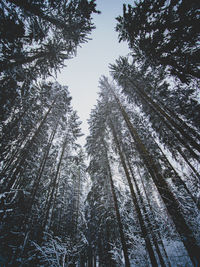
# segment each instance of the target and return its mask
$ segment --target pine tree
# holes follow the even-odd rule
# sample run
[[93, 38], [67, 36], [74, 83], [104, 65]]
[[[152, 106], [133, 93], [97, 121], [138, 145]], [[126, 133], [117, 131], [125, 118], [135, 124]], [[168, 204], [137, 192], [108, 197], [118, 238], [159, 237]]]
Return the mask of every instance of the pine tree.
[[[2, 72], [12, 70], [13, 68], [22, 66], [28, 64], [31, 70], [35, 71], [35, 75], [45, 75], [45, 72], [50, 74], [51, 70], [55, 71], [63, 65], [63, 61], [75, 53], [77, 45], [86, 41], [87, 39], [87, 35], [94, 27], [91, 21], [91, 14], [97, 12], [95, 8], [96, 5], [94, 1], [89, 2], [87, 1], [61, 1], [57, 2], [47, 1], [45, 3], [42, 1], [34, 1], [30, 3], [25, 1], [22, 3], [18, 1], [10, 0], [1, 2], [2, 23], [4, 23], [2, 30], [2, 43], [1, 52], [3, 56], [0, 66], [0, 71]], [[3, 28], [8, 24], [13, 24], [13, 29], [18, 29], [10, 39], [10, 33], [5, 32], [7, 28]], [[19, 76], [22, 69], [19, 68]]]
[[97, 13], [95, 1], [76, 0], [68, 1], [64, 0], [60, 1], [31, 1], [33, 2], [25, 1], [5, 0], [0, 2], [0, 18], [1, 28], [0, 33], [1, 37], [0, 44], [0, 53], [1, 57], [0, 64], [0, 79], [1, 83], [0, 88], [0, 107], [1, 118], [4, 122], [10, 117], [17, 103], [19, 106], [21, 102], [25, 97], [36, 80], [54, 75], [65, 65], [66, 60], [76, 55], [76, 50], [79, 45], [88, 41], [88, 36], [94, 27], [92, 20], [92, 14]]
[[199, 32], [197, 27], [198, 23], [198, 11], [199, 5], [198, 1], [193, 1], [191, 4], [186, 1], [159, 1], [159, 2], [143, 0], [139, 2], [135, 2], [133, 6], [129, 5], [128, 6], [124, 5], [123, 12], [123, 16], [119, 16], [117, 19], [118, 23], [116, 29], [119, 33], [119, 40], [128, 41], [130, 47], [134, 53], [143, 58], [149, 64], [158, 68], [162, 66], [169, 70], [171, 75], [178, 77], [183, 83], [187, 83], [194, 78], [200, 78], [200, 74], [198, 68], [199, 60], [198, 56], [199, 52], [199, 48], [198, 44], [199, 40]]
[[[140, 107], [143, 112], [148, 116], [152, 127], [158, 135], [161, 142], [165, 144], [176, 159], [178, 153], [189, 166], [198, 178], [199, 176], [193, 165], [195, 162], [199, 162], [199, 142], [200, 138], [196, 126], [196, 122], [190, 126], [191, 120], [180, 119], [178, 109], [176, 113], [171, 109], [170, 100], [168, 105], [168, 99], [170, 99], [171, 91], [165, 84], [162, 79], [155, 82], [162, 84], [158, 86], [153, 83], [154, 77], [146, 71], [141, 71], [134, 62], [131, 66], [126, 58], [120, 58], [117, 62], [117, 64], [111, 65], [111, 70], [113, 76], [122, 88], [122, 90], [127, 96], [130, 101], [134, 102], [136, 106]], [[173, 97], [173, 102], [178, 105], [177, 100]], [[190, 162], [190, 158], [195, 160], [193, 164]], [[167, 91], [168, 93], [168, 97], [164, 97]], [[146, 75], [150, 75], [150, 78]], [[193, 106], [191, 102], [191, 108]], [[198, 104], [197, 106], [196, 105], [198, 111]], [[162, 93], [165, 93], [163, 96]], [[187, 153], [187, 156], [184, 154]]]
[[156, 163], [151, 156], [142, 142], [136, 130], [131, 122], [127, 113], [117, 97], [114, 93], [111, 88], [107, 90], [111, 90], [115, 99], [118, 104], [121, 111], [123, 117], [126, 123], [132, 137], [136, 144], [136, 146], [145, 164], [148, 169], [155, 184], [163, 200], [166, 205], [167, 209], [173, 220], [177, 230], [178, 231], [192, 261], [195, 266], [200, 260], [198, 254], [198, 243], [192, 231], [188, 226], [181, 211], [179, 209], [179, 205], [177, 201], [166, 182], [162, 176], [157, 168]]
[[[26, 130], [16, 132], [13, 136], [13, 153], [10, 157], [8, 150], [9, 142], [3, 142], [2, 150], [7, 152], [7, 161], [2, 160], [2, 179], [1, 183], [2, 191], [1, 201], [2, 217], [1, 242], [6, 249], [5, 255], [2, 255], [6, 262], [10, 264], [18, 264], [21, 258], [23, 264], [30, 255], [30, 264], [35, 264], [33, 254], [33, 242], [41, 245], [45, 238], [44, 231], [52, 231], [58, 234], [63, 241], [67, 236], [63, 235], [64, 231], [68, 226], [66, 224], [66, 216], [69, 205], [67, 201], [67, 188], [72, 188], [70, 184], [70, 178], [74, 169], [68, 169], [68, 174], [64, 172], [64, 157], [69, 166], [75, 157], [78, 146], [76, 143], [77, 138], [81, 136], [78, 117], [71, 107], [70, 102], [71, 98], [66, 86], [62, 86], [57, 83], [42, 84], [47, 89], [38, 91], [37, 102], [33, 102], [26, 113], [18, 120], [19, 126], [22, 122], [26, 128], [26, 122], [31, 119], [33, 124], [27, 135]], [[38, 112], [43, 112], [43, 116], [38, 120], [38, 114], [34, 111], [38, 103], [43, 103], [42, 108]], [[84, 171], [79, 176], [79, 191], [75, 201], [80, 203], [80, 194], [81, 182]], [[83, 239], [79, 238], [74, 239], [77, 233], [73, 233], [74, 243], [79, 254], [77, 243], [84, 244]], [[77, 224], [81, 225], [83, 219], [76, 217]], [[8, 138], [4, 132], [2, 139]], [[82, 163], [81, 156], [77, 155]], [[55, 212], [59, 209], [59, 213]], [[60, 158], [59, 163], [57, 158]]]
[[[104, 125], [104, 121], [103, 116], [99, 116], [95, 111], [92, 117], [91, 115], [90, 126], [91, 135], [87, 139], [87, 150], [90, 157], [90, 172], [93, 176], [97, 175], [103, 179], [99, 183], [105, 186], [105, 183], [108, 184], [110, 188], [109, 193], [112, 199], [113, 205], [114, 213], [116, 217], [117, 225], [118, 230], [119, 228], [119, 236], [126, 266], [130, 266], [130, 262], [128, 252], [127, 242], [125, 238], [124, 231], [124, 227], [122, 221], [121, 215], [120, 214], [118, 200], [112, 174], [111, 172], [110, 161], [107, 150], [107, 144], [104, 138], [105, 130]], [[109, 255], [109, 251], [104, 252]], [[102, 189], [107, 191], [105, 187]], [[106, 249], [110, 247], [106, 245]], [[108, 257], [109, 262], [110, 261], [110, 257]], [[96, 149], [98, 145], [98, 150]], [[109, 226], [106, 226], [106, 230], [107, 228]], [[100, 242], [102, 242], [100, 238]], [[101, 255], [98, 256], [101, 257]], [[102, 246], [101, 249], [102, 251]], [[104, 264], [106, 263], [101, 263]]]

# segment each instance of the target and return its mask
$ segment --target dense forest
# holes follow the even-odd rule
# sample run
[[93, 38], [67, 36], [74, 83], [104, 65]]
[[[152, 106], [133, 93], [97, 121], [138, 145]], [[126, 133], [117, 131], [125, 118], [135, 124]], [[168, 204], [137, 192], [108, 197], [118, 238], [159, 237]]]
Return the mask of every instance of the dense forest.
[[75, 58], [78, 46], [88, 43], [90, 34], [95, 27], [93, 23], [93, 14], [101, 15], [95, 0], [25, 0], [0, 0], [0, 7], [0, 261], [0, 266], [96, 267], [142, 267], [146, 266], [177, 267], [200, 266], [200, 100], [199, 96], [200, 74], [200, 45], [199, 16], [200, 2], [196, 0], [139, 0], [127, 5], [122, 5], [122, 15], [117, 17], [115, 30], [118, 34], [118, 40], [128, 43], [130, 51], [128, 57], [120, 56], [114, 63], [109, 65], [110, 77], [102, 75], [99, 79], [99, 93], [97, 103], [91, 111], [89, 122], [89, 134], [86, 139], [86, 147], [81, 147], [78, 140], [82, 136], [80, 120], [71, 103], [71, 97], [68, 86], [63, 86], [56, 81], [56, 75], [65, 65], [68, 59]]

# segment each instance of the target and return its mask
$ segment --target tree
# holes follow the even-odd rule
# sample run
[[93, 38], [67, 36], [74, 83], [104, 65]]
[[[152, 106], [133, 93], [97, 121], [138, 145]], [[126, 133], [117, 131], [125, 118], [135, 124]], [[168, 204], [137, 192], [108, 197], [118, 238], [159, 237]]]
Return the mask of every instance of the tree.
[[6, 121], [12, 113], [12, 108], [15, 107], [16, 103], [20, 103], [22, 98], [27, 95], [30, 89], [37, 80], [42, 78], [45, 79], [49, 76], [56, 75], [59, 70], [65, 66], [65, 61], [70, 58], [76, 55], [76, 51], [78, 46], [88, 41], [88, 36], [94, 27], [92, 20], [92, 14], [97, 13], [95, 1], [78, 0], [46, 1], [27, 1], [3, 0], [0, 4], [0, 21], [1, 25], [0, 34], [0, 79], [1, 83], [0, 88], [0, 106], [1, 120]]
[[114, 92], [110, 87], [110, 91], [112, 92], [115, 99], [118, 104], [121, 111], [123, 117], [126, 123], [132, 137], [136, 144], [136, 146], [145, 164], [148, 169], [157, 188], [165, 204], [167, 209], [173, 220], [177, 230], [178, 231], [192, 261], [194, 266], [200, 261], [198, 254], [198, 243], [195, 236], [192, 231], [188, 226], [181, 211], [179, 209], [179, 204], [174, 196], [165, 180], [162, 176], [157, 168], [157, 164], [151, 156], [142, 142], [135, 128], [131, 122], [127, 113]]
[[187, 83], [191, 81], [191, 79], [200, 78], [200, 75], [198, 67], [199, 63], [199, 43], [198, 16], [199, 2], [195, 0], [190, 3], [186, 0], [178, 1], [165, 1], [165, 0], [157, 2], [153, 1], [144, 0], [137, 2], [135, 1], [133, 6], [129, 5], [128, 6], [124, 5], [123, 16], [119, 16], [117, 19], [118, 23], [116, 29], [119, 34], [119, 40], [127, 41], [134, 54], [141, 58], [149, 64], [158, 68], [161, 66], [169, 70], [170, 74], [180, 79], [183, 83]]
[[[18, 75], [22, 77], [22, 71], [34, 71], [35, 76], [41, 75], [44, 76], [51, 73], [52, 70], [56, 71], [64, 65], [64, 60], [75, 54], [77, 46], [87, 40], [87, 36], [94, 27], [91, 21], [91, 17], [92, 13], [99, 13], [95, 10], [96, 5], [94, 0], [89, 2], [84, 0], [76, 1], [44, 1], [33, 1], [29, 4], [27, 1], [21, 2], [13, 0], [8, 0], [6, 1], [2, 1], [0, 8], [3, 27], [2, 30], [1, 48], [2, 60], [0, 63], [0, 71], [5, 73], [14, 70], [12, 69], [18, 70]], [[12, 37], [10, 32], [7, 32], [7, 25], [13, 25], [12, 29], [16, 30]], [[23, 68], [23, 66], [28, 66], [29, 70]]]
[[[88, 257], [92, 259], [94, 254], [98, 257], [102, 258], [101, 253], [96, 252], [95, 247], [99, 247], [102, 252], [101, 245], [103, 241], [106, 256], [106, 242], [103, 240], [106, 239], [107, 233], [101, 230], [101, 235], [99, 238], [101, 240], [100, 244], [96, 240], [93, 242], [91, 240], [96, 238], [96, 232], [98, 229], [95, 226], [95, 221], [101, 221], [100, 218], [105, 218], [109, 215], [104, 209], [108, 206], [104, 204], [103, 210], [105, 215], [100, 217], [102, 211], [102, 201], [106, 203], [103, 197], [107, 191], [105, 183], [107, 161], [112, 171], [112, 180], [115, 183], [115, 191], [121, 224], [116, 220], [118, 225], [122, 225], [122, 228], [128, 249], [129, 258], [134, 259], [134, 262], [137, 262], [138, 252], [142, 254], [134, 246], [135, 239], [144, 244], [141, 246], [143, 251], [145, 250], [144, 243], [150, 255], [149, 259], [147, 258], [147, 264], [150, 264], [150, 259], [152, 263], [164, 266], [174, 264], [174, 259], [172, 257], [168, 247], [166, 247], [166, 233], [169, 238], [178, 240], [181, 248], [181, 254], [186, 254], [187, 250], [189, 257], [185, 257], [182, 263], [189, 262], [189, 257], [194, 265], [198, 262], [198, 240], [195, 229], [197, 224], [194, 218], [198, 214], [197, 208], [193, 201], [195, 201], [191, 193], [191, 188], [188, 189], [188, 182], [186, 185], [160, 148], [161, 144], [158, 144], [151, 126], [148, 127], [148, 118], [145, 118], [146, 114], [141, 114], [141, 109], [134, 110], [135, 102], [129, 104], [125, 97], [118, 92], [113, 84], [111, 85], [105, 77], [100, 80], [100, 97], [94, 110], [92, 110], [91, 117], [89, 121], [90, 124], [90, 136], [87, 138], [87, 151], [90, 156], [90, 174], [92, 178], [92, 192], [89, 192], [88, 196], [94, 195], [92, 199], [94, 204], [89, 203], [91, 208], [89, 214], [91, 215], [87, 219], [91, 228], [88, 240], [90, 240], [90, 247]], [[119, 261], [120, 255], [124, 249], [120, 248], [116, 245], [117, 239], [115, 235], [113, 237], [113, 253], [115, 256], [113, 257]], [[123, 206], [120, 200], [129, 203], [128, 210], [133, 214], [134, 219], [130, 222], [130, 215], [124, 212]], [[119, 185], [121, 182], [127, 189], [126, 193]], [[160, 214], [159, 220], [153, 211], [157, 209], [157, 212]], [[123, 177], [123, 181], [119, 182], [119, 175]], [[135, 256], [131, 249], [136, 249]], [[100, 263], [104, 266], [106, 261]], [[119, 171], [116, 171], [118, 165]], [[147, 184], [151, 185], [146, 188]], [[95, 217], [94, 222], [92, 218]], [[167, 219], [163, 221], [163, 218]], [[130, 243], [132, 240], [133, 244]], [[185, 249], [183, 248], [184, 243]]]
[[[172, 90], [166, 84], [163, 79], [153, 75], [146, 70], [142, 70], [133, 60], [133, 65], [129, 63], [127, 58], [121, 57], [116, 63], [111, 66], [112, 75], [121, 87], [123, 92], [127, 95], [128, 99], [141, 109], [149, 119], [152, 127], [158, 135], [160, 139], [160, 141], [166, 145], [176, 159], [178, 152], [195, 174], [198, 178], [199, 177], [198, 173], [192, 165], [189, 159], [194, 159], [194, 162], [199, 162], [199, 153], [200, 149], [199, 144], [200, 137], [197, 129], [196, 128], [196, 122], [193, 122], [187, 118], [187, 114], [185, 112], [183, 120], [180, 116], [178, 109], [173, 110], [171, 107], [171, 101], [176, 107], [179, 105], [179, 101], [175, 97], [170, 98]], [[190, 102], [191, 109], [198, 112], [199, 107], [198, 102]], [[196, 103], [196, 109], [192, 108]], [[168, 92], [168, 97], [165, 96]], [[187, 156], [183, 153], [186, 152]], [[191, 122], [194, 125], [190, 125]]]
[[[81, 188], [84, 178], [83, 155], [77, 151], [79, 146], [76, 142], [77, 138], [81, 136], [79, 119], [76, 113], [70, 106], [71, 97], [66, 86], [62, 86], [57, 83], [52, 83], [41, 84], [44, 90], [38, 90], [37, 101], [31, 103], [32, 97], [26, 99], [29, 106], [25, 113], [16, 118], [11, 118], [10, 125], [18, 125], [19, 131], [14, 132], [15, 126], [9, 143], [6, 128], [6, 123], [2, 137], [2, 148], [5, 158], [2, 159], [1, 166], [1, 188], [2, 192], [0, 205], [1, 209], [1, 243], [4, 247], [6, 252], [1, 255], [7, 264], [16, 265], [20, 263], [25, 265], [28, 257], [28, 264], [35, 265], [39, 258], [34, 256], [34, 252], [33, 241], [41, 247], [45, 238], [44, 231], [50, 232], [62, 239], [64, 243], [66, 238], [71, 239], [70, 247], [74, 245], [77, 249], [72, 256], [77, 260], [77, 256], [84, 245], [83, 236], [77, 237], [77, 233], [73, 232], [71, 237], [67, 232], [69, 225], [66, 219], [71, 201], [68, 196], [68, 192], [72, 191], [73, 185], [71, 177], [80, 182], [77, 182], [78, 191], [73, 200], [77, 204], [76, 216], [75, 220], [77, 225], [82, 225], [83, 221], [78, 210], [82, 201], [81, 194]], [[76, 171], [72, 164], [76, 157], [81, 172]], [[27, 134], [27, 126], [33, 127], [29, 129]], [[40, 109], [36, 110], [39, 103]]]
[[[95, 110], [94, 113], [90, 120], [90, 129], [91, 135], [87, 139], [87, 151], [90, 156], [90, 174], [95, 177], [96, 175], [100, 179], [103, 179], [98, 182], [104, 186], [109, 184], [110, 190], [108, 191], [111, 196], [113, 203], [113, 207], [115, 214], [117, 223], [117, 227], [119, 230], [119, 235], [125, 263], [125, 266], [130, 266], [130, 263], [127, 243], [124, 232], [124, 228], [121, 217], [119, 207], [118, 200], [111, 171], [110, 162], [107, 149], [108, 149], [108, 145], [105, 138], [106, 135], [103, 116], [99, 116], [99, 115]], [[110, 252], [106, 251], [104, 252], [107, 254]], [[107, 191], [105, 187], [102, 189]], [[107, 244], [105, 248], [108, 248]], [[98, 145], [98, 150], [96, 149]]]

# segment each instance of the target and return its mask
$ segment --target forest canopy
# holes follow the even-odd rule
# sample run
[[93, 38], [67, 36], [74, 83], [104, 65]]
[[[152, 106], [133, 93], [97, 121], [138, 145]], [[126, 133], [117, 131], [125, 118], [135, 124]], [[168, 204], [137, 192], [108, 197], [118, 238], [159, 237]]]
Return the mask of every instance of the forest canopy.
[[99, 92], [97, 102], [91, 111], [88, 122], [89, 130], [85, 147], [80, 146], [79, 138], [83, 135], [79, 116], [72, 105], [72, 99], [69, 86], [60, 84], [56, 79], [56, 75], [66, 64], [68, 59], [75, 56], [78, 47], [88, 42], [91, 33], [94, 28], [93, 15], [100, 14], [95, 0], [35, 0], [31, 1], [4, 0], [0, 1], [0, 266], [28, 267], [32, 266], [59, 267], [159, 267], [200, 266], [200, 194], [199, 171], [200, 161], [199, 42], [199, 2], [182, 0], [141, 0], [122, 7], [123, 15], [117, 17], [116, 26], [119, 42], [128, 41], [130, 52], [127, 56], [119, 56], [109, 67], [110, 77], [102, 75], [99, 80]]
[[200, 46], [199, 41], [200, 37], [199, 26], [199, 16], [198, 12], [200, 5], [198, 0], [194, 0], [190, 2], [185, 0], [178, 0], [174, 1], [162, 0], [158, 1], [150, 0], [137, 1], [134, 5], [124, 5], [123, 10], [123, 16], [119, 16], [117, 19], [118, 23], [116, 29], [119, 34], [119, 40], [127, 41], [131, 50], [136, 57], [147, 62], [158, 69], [162, 65], [172, 75], [176, 77], [184, 83], [188, 83], [193, 78], [200, 78], [200, 59], [199, 52]]

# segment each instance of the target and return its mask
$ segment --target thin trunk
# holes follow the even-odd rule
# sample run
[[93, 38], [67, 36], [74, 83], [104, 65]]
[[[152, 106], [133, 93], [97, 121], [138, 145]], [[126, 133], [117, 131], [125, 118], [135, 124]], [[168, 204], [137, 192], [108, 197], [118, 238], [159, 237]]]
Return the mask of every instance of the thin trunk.
[[89, 245], [88, 250], [88, 267], [93, 267], [92, 261], [92, 257], [93, 257], [91, 245]]
[[[53, 141], [57, 128], [58, 122], [52, 132], [51, 137], [50, 135], [49, 141], [47, 146], [46, 151], [43, 158], [40, 166], [39, 171], [34, 184], [33, 186], [33, 190], [31, 196], [31, 198], [29, 204], [29, 209], [27, 215], [25, 217], [24, 221], [24, 225], [27, 225], [28, 229], [27, 231], [28, 233], [30, 232], [30, 228], [31, 218], [32, 207], [34, 203], [35, 196], [37, 192], [39, 186], [40, 180], [42, 176], [45, 165], [49, 154], [49, 151]], [[24, 240], [25, 245], [23, 246], [25, 247], [26, 244]]]
[[139, 136], [136, 130], [132, 124], [125, 110], [121, 104], [119, 100], [112, 90], [111, 91], [116, 101], [119, 105], [120, 110], [129, 130], [132, 137], [136, 144], [138, 150], [157, 188], [158, 192], [159, 192], [174, 223], [178, 232], [180, 235], [183, 243], [194, 266], [198, 265], [200, 262], [200, 253], [199, 255], [200, 248], [196, 239], [192, 231], [188, 226], [183, 215], [178, 202], [171, 191], [166, 181], [160, 173], [153, 158], [146, 149]]
[[77, 229], [78, 231], [78, 224], [79, 216], [79, 212], [80, 206], [79, 208], [80, 202], [80, 187], [81, 183], [80, 179], [81, 181], [80, 176], [80, 168], [79, 166], [78, 173], [78, 186], [77, 195], [77, 199], [76, 214], [75, 229], [75, 233], [78, 234]]
[[24, 147], [23, 148], [23, 144], [30, 133], [31, 132], [27, 132], [23, 138], [23, 139], [17, 141], [19, 142], [12, 153], [10, 151], [10, 155], [11, 154], [9, 158], [5, 160], [5, 165], [2, 170], [1, 173], [1, 175], [2, 177], [11, 166], [19, 153], [21, 152]]
[[93, 255], [93, 267], [96, 267], [96, 255]]
[[[38, 135], [39, 134], [42, 127], [46, 121], [47, 117], [52, 109], [56, 100], [56, 97], [50, 106], [36, 130], [34, 134], [26, 143], [21, 152], [21, 156], [20, 154], [19, 159], [14, 165], [7, 176], [10, 177], [11, 177], [6, 184], [2, 190], [5, 191], [3, 190], [9, 191], [15, 182], [17, 176], [20, 172], [20, 167], [24, 165], [23, 164], [30, 150]], [[12, 174], [13, 170], [15, 172]]]
[[[120, 158], [124, 171], [125, 172], [128, 183], [132, 198], [133, 204], [136, 210], [138, 219], [140, 224], [141, 229], [146, 246], [147, 250], [148, 251], [152, 266], [158, 266], [158, 264], [155, 256], [147, 230], [145, 224], [142, 214], [140, 210], [139, 204], [132, 184], [128, 169], [126, 165], [125, 159], [121, 150], [120, 144], [116, 133], [111, 121], [110, 120], [111, 129], [114, 139]], [[162, 262], [163, 262], [162, 258], [161, 261]], [[165, 266], [164, 264], [161, 266]]]
[[[24, 136], [20, 139], [21, 138], [18, 138], [18, 142], [16, 146], [13, 150], [12, 152], [8, 146], [7, 151], [8, 149], [7, 155], [7, 159], [5, 156], [3, 157], [5, 162], [4, 166], [1, 171], [1, 177], [3, 177], [8, 170], [12, 165], [13, 163], [14, 168], [16, 167], [18, 162], [20, 158], [18, 155], [21, 153], [22, 153], [23, 149], [25, 148], [27, 144], [30, 140], [28, 137], [33, 130], [34, 128], [30, 129], [32, 130], [26, 131], [26, 132]], [[18, 156], [18, 160], [17, 162], [17, 158]]]
[[[174, 134], [175, 132], [176, 134], [176, 138], [177, 136], [179, 140], [185, 147], [186, 143], [186, 139], [196, 151], [200, 152], [200, 144], [199, 144], [180, 126], [163, 110], [160, 106], [147, 95], [145, 91], [138, 87], [134, 82], [130, 80], [131, 83], [133, 84], [136, 91], [141, 98], [150, 106], [151, 106], [154, 111], [162, 118], [164, 118], [164, 120], [163, 120], [168, 127], [170, 126], [170, 130], [172, 130]], [[178, 131], [185, 139], [184, 141], [184, 139], [177, 134]], [[174, 129], [169, 125], [171, 124], [174, 128]], [[174, 130], [175, 128], [177, 131], [177, 132]], [[189, 147], [188, 144], [187, 147]], [[169, 123], [166, 123], [167, 122]]]
[[71, 236], [75, 237], [74, 236], [76, 231], [76, 203], [77, 205], [76, 200], [76, 177], [77, 176], [73, 175], [73, 186], [71, 200], [72, 198], [70, 206], [71, 212], [71, 221], [70, 219], [71, 223], [70, 232]]
[[64, 154], [67, 143], [67, 138], [65, 138], [62, 148], [62, 149], [59, 161], [57, 167], [55, 176], [53, 181], [51, 194], [50, 197], [47, 207], [45, 211], [45, 217], [43, 225], [44, 227], [46, 226], [49, 215], [50, 210], [52, 203], [52, 202], [56, 188], [56, 185], [58, 180], [60, 169]]
[[56, 189], [53, 197], [53, 201], [51, 213], [49, 217], [49, 229], [51, 230], [52, 228], [54, 219], [56, 218], [55, 214], [54, 210], [55, 212], [55, 207], [56, 203], [58, 190], [59, 186], [59, 184], [60, 172], [58, 175], [58, 179], [56, 180], [58, 180], [56, 185]]
[[172, 173], [171, 178], [174, 184], [177, 188], [178, 189], [180, 189], [180, 186], [184, 188], [187, 193], [196, 205], [196, 199], [195, 199], [185, 183], [174, 168], [162, 150], [158, 144], [152, 139], [152, 142], [154, 142], [158, 150], [161, 157], [160, 158], [167, 167], [171, 170], [172, 170], [173, 174]]
[[176, 145], [176, 149], [184, 160], [185, 162], [190, 168], [194, 173], [198, 179], [200, 179], [200, 175], [199, 174], [189, 161], [187, 157], [182, 150], [180, 146], [181, 145]]
[[[153, 217], [153, 218], [155, 217], [154, 212], [151, 205], [148, 195], [146, 191], [144, 183], [142, 178], [141, 175], [139, 168], [137, 166], [138, 170], [138, 173], [140, 177], [141, 182], [145, 195], [146, 198], [148, 203], [148, 206], [150, 210]], [[171, 267], [171, 264], [163, 243], [162, 238], [160, 234], [160, 231], [157, 231], [156, 233], [158, 236], [159, 242], [162, 248], [163, 252], [165, 256], [166, 261], [169, 267]], [[157, 230], [158, 228], [159, 230], [159, 227], [155, 219], [154, 218], [154, 222], [153, 222]]]
[[[45, 202], [43, 210], [45, 211], [47, 208], [49, 201], [51, 193], [52, 189], [51, 191], [52, 187], [51, 189], [51, 184], [53, 184], [53, 178], [52, 178], [49, 187], [48, 185], [47, 193], [45, 198]], [[54, 177], [53, 175], [54, 165], [52, 165], [49, 176], [50, 177]], [[55, 160], [57, 158], [58, 152], [57, 152], [55, 156]]]
[[[152, 237], [153, 243], [154, 245], [159, 258], [161, 266], [166, 266], [165, 262], [164, 261], [163, 257], [158, 244], [159, 243], [157, 237], [155, 232], [154, 234], [154, 227], [149, 217], [149, 213], [146, 208], [146, 206], [145, 204], [139, 188], [138, 185], [137, 181], [134, 176], [132, 168], [128, 159], [127, 160], [128, 168], [129, 168], [134, 184], [135, 185], [139, 200], [141, 204], [144, 216], [145, 216], [145, 221], [146, 221]], [[149, 203], [148, 203], [149, 205], [151, 204]]]
[[163, 156], [166, 163], [174, 173], [176, 177], [172, 176], [172, 180], [175, 186], [177, 186], [178, 189], [180, 185], [181, 186], [182, 186], [193, 201], [195, 203], [196, 203], [196, 199], [195, 199], [185, 183], [178, 174], [170, 162], [167, 158], [166, 156], [160, 147], [158, 145], [158, 148], [160, 151], [162, 155]]
[[117, 198], [115, 190], [113, 181], [110, 167], [108, 159], [108, 157], [107, 156], [107, 161], [108, 175], [110, 182], [111, 190], [113, 198], [114, 204], [117, 220], [118, 223], [120, 236], [122, 245], [122, 249], [124, 254], [125, 264], [126, 267], [130, 267], [130, 261], [129, 261], [127, 245], [125, 239], [123, 228], [122, 221], [121, 223], [121, 218], [118, 205]]
[[190, 168], [194, 173], [199, 180], [200, 180], [200, 175], [192, 165], [189, 161], [187, 157], [181, 149], [180, 147], [177, 147], [177, 150], [182, 157], [188, 165]]
[[116, 265], [116, 264], [113, 258], [112, 257], [112, 253], [110, 252], [111, 250], [110, 241], [111, 243], [110, 236], [110, 229], [108, 221], [106, 221], [106, 236], [107, 244], [106, 248], [107, 246], [108, 261], [108, 266], [111, 267], [115, 267]]
[[163, 107], [161, 108], [168, 112], [169, 116], [172, 118], [173, 118], [178, 121], [181, 126], [179, 127], [183, 127], [186, 130], [191, 134], [193, 135], [193, 138], [197, 138], [200, 142], [200, 136], [197, 131], [196, 131], [180, 118], [171, 110], [170, 110], [168, 106], [165, 105], [158, 100], [157, 99], [158, 103], [157, 105], [159, 105]]
[[[22, 119], [24, 115], [25, 115], [28, 110], [30, 106], [31, 104], [32, 106], [33, 101], [33, 99], [29, 104], [29, 106], [27, 106], [17, 119], [12, 123], [12, 120], [11, 123], [11, 127], [10, 124], [6, 125], [5, 124], [2, 131], [4, 137], [5, 136], [9, 133], [13, 131], [14, 129]], [[0, 141], [2, 141], [3, 137], [2, 138], [1, 136]]]
[[48, 142], [44, 156], [39, 169], [38, 174], [34, 182], [32, 194], [31, 193], [30, 210], [31, 210], [35, 197], [36, 193], [37, 193], [41, 178], [47, 161], [49, 154], [50, 149], [56, 133], [58, 123], [57, 123], [51, 134], [50, 139], [49, 137], [49, 142]]

